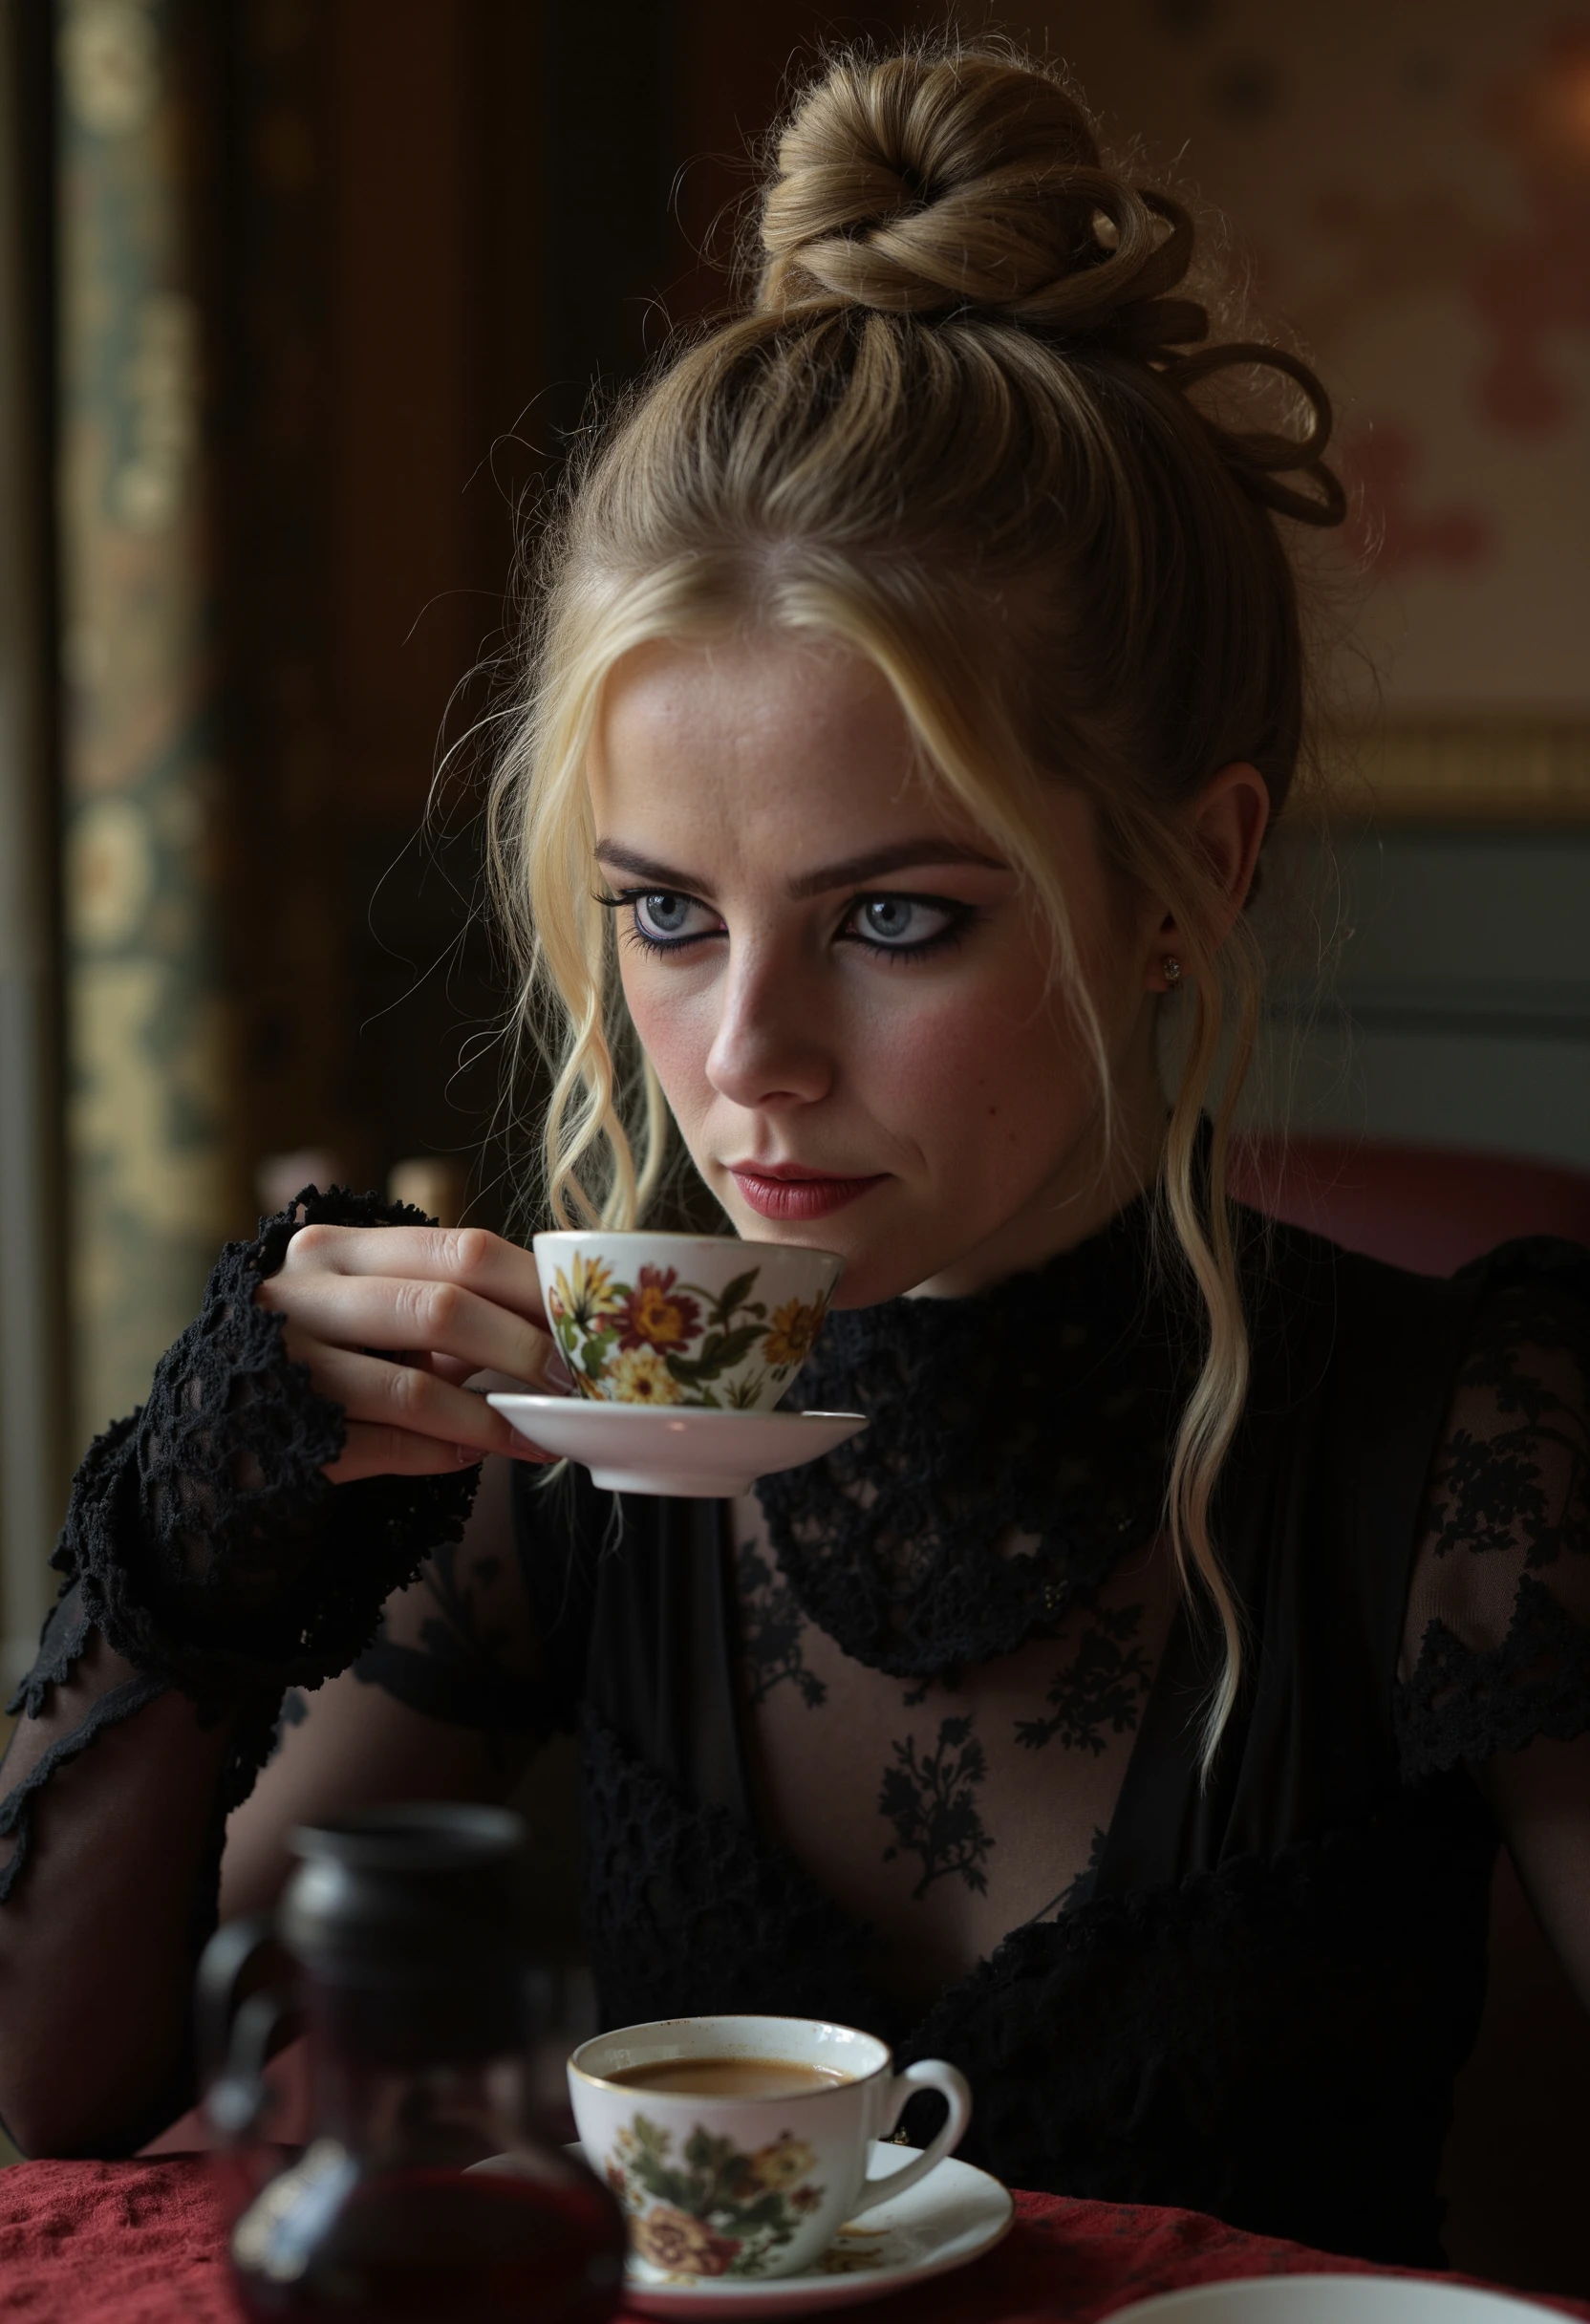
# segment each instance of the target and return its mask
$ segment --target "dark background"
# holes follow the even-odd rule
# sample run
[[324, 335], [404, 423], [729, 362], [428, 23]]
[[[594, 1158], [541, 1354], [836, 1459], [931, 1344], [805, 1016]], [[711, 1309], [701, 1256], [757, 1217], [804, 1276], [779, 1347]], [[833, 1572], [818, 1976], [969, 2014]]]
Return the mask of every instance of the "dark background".
[[[226, 296], [235, 509], [227, 529], [245, 955], [245, 1123], [249, 1154], [329, 1145], [363, 1183], [411, 1153], [478, 1155], [500, 1091], [503, 981], [473, 900], [482, 744], [467, 741], [512, 656], [505, 602], [519, 509], [548, 483], [593, 398], [632, 376], [668, 333], [723, 299], [733, 204], [749, 184], [748, 142], [774, 117], [789, 61], [819, 31], [809, 8], [629, 0], [596, 10], [542, 10], [516, 0], [337, 0], [335, 7], [224, 9], [227, 112]], [[476, 1161], [477, 1216], [501, 1220], [503, 1152]], [[890, 34], [899, 19], [881, 10], [823, 24], [847, 35]], [[290, 853], [298, 869], [290, 895], [274, 870]], [[282, 144], [299, 149], [292, 177], [278, 166]], [[442, 752], [458, 752], [432, 793]]]

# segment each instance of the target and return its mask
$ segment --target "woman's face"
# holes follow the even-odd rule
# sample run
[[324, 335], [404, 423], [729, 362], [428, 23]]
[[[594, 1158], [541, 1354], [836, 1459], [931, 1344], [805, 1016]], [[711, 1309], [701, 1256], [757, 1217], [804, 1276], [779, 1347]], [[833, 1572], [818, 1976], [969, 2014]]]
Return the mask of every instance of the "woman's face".
[[908, 1290], [966, 1293], [1080, 1239], [1113, 1210], [1152, 1158], [1163, 1119], [1152, 1041], [1153, 906], [1129, 904], [1105, 874], [1085, 801], [1059, 785], [1052, 791], [1053, 838], [1123, 1109], [1127, 1173], [1107, 1176], [1093, 1063], [1049, 975], [1047, 949], [1016, 868], [923, 777], [892, 688], [864, 656], [770, 635], [709, 646], [650, 646], [615, 673], [591, 776], [599, 879], [614, 898], [626, 1001], [697, 1167], [742, 1236], [831, 1248], [847, 1259], [841, 1303], [863, 1306]]

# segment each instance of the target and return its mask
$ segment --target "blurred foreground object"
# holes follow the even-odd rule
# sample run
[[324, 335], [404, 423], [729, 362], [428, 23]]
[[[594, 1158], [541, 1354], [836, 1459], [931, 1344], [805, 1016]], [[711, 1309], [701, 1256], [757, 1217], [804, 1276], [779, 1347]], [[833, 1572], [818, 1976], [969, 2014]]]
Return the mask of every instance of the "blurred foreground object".
[[261, 1213], [269, 1217], [286, 1209], [305, 1188], [313, 1185], [324, 1193], [333, 1185], [347, 1183], [346, 1169], [333, 1151], [324, 1148], [307, 1148], [263, 1156], [255, 1172], [256, 1194]]
[[[208, 2053], [206, 2110], [218, 2140], [218, 2168], [239, 2212], [229, 2239], [234, 2285], [249, 2316], [442, 2317], [476, 2324], [533, 2315], [547, 2324], [602, 2324], [618, 2303], [625, 2249], [624, 2223], [607, 2187], [535, 2127], [530, 1974], [525, 1926], [526, 1835], [522, 1818], [499, 1807], [430, 1803], [370, 1810], [334, 1826], [294, 1833], [295, 1870], [277, 1919], [231, 1924], [210, 1941], [199, 1969], [200, 2040]], [[283, 2149], [258, 2143], [274, 2130], [263, 2068], [274, 2027], [301, 2012], [309, 2038], [310, 2144], [282, 2170]], [[275, 1936], [294, 1965], [293, 1989], [236, 1999], [251, 1960]]]

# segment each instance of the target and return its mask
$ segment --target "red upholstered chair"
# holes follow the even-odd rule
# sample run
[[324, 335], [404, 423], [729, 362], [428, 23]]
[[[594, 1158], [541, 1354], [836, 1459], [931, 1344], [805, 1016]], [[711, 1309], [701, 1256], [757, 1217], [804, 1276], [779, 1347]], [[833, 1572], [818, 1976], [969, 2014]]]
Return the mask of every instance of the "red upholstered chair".
[[[1526, 2288], [1590, 2296], [1590, 2028], [1558, 1965], [1542, 1939], [1504, 1851], [1493, 1882], [1491, 1926], [1491, 1984], [1479, 2041], [1460, 2081], [1442, 2179], [1450, 2205], [1445, 2241], [1455, 2266]], [[1501, 1240], [1523, 1235], [1555, 1235], [1590, 1244], [1590, 1174], [1534, 1161], [1476, 1152], [1321, 1138], [1254, 1137], [1234, 1154], [1233, 1190], [1254, 1206], [1349, 1247], [1417, 1271], [1445, 1274]]]
[[1235, 1194], [1270, 1215], [1307, 1228], [1350, 1248], [1418, 1272], [1445, 1274], [1506, 1238], [1549, 1234], [1590, 1244], [1590, 1174], [1542, 1162], [1482, 1152], [1320, 1137], [1253, 1136], [1235, 1147], [1231, 1177]]

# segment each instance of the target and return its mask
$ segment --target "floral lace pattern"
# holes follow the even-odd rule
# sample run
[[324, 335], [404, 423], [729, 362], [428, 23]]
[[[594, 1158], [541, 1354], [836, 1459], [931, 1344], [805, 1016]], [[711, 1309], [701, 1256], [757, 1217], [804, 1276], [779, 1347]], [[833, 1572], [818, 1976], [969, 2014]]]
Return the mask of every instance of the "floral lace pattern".
[[[814, 1828], [776, 1775], [777, 1828], [878, 1918], [895, 1972], [929, 1980], [1029, 1912], [1086, 1893], [1089, 1833], [1108, 1817], [1150, 1687], [1165, 1625], [1160, 1585], [1150, 1623], [1139, 1567], [1160, 1529], [1170, 1442], [1190, 1353], [1197, 1345], [1176, 1285], [1151, 1265], [1147, 1200], [1086, 1243], [970, 1300], [906, 1299], [832, 1316], [802, 1384], [803, 1398], [868, 1410], [872, 1427], [826, 1460], [763, 1480], [756, 1492], [766, 1535], [739, 1552], [741, 1682], [763, 1765], [817, 1750], [830, 1768], [843, 1754], [821, 1728], [839, 1721], [860, 1753], [883, 1752], [871, 1797], [847, 1788]], [[1087, 1801], [1047, 1818], [1027, 1758], [1052, 1745], [1109, 1764], [1087, 1782]], [[1037, 1689], [980, 1691], [982, 1675], [1043, 1638], [1056, 1645]], [[808, 1743], [798, 1743], [787, 1705], [795, 1692], [814, 1718]], [[910, 1926], [933, 1948], [909, 1965]], [[956, 1893], [981, 1900], [968, 1911], [946, 1904]], [[896, 1699], [890, 1677], [913, 1681]]]
[[803, 1403], [866, 1411], [873, 1425], [823, 1460], [762, 1480], [757, 1490], [782, 1574], [803, 1610], [854, 1659], [892, 1675], [923, 1678], [1009, 1652], [1036, 1630], [1053, 1626], [1107, 1577], [1122, 1553], [1153, 1538], [1161, 1519], [1171, 1439], [1197, 1338], [1177, 1299], [1150, 1286], [1148, 1202], [1139, 1201], [1091, 1242], [974, 1300], [908, 1299], [832, 1315], [800, 1382]]
[[1144, 1610], [1136, 1605], [1102, 1606], [1096, 1624], [1082, 1635], [1071, 1660], [1054, 1674], [1044, 1697], [1049, 1715], [1020, 1721], [1017, 1731], [1020, 1741], [1035, 1751], [1058, 1738], [1065, 1749], [1084, 1749], [1098, 1757], [1107, 1748], [1106, 1729], [1117, 1738], [1134, 1731], [1151, 1681], [1153, 1665], [1139, 1637]]
[[741, 1656], [747, 1705], [757, 1709], [782, 1682], [793, 1687], [807, 1709], [820, 1709], [827, 1699], [827, 1686], [807, 1665], [803, 1643], [807, 1622], [780, 1568], [749, 1541], [737, 1550], [735, 1577], [740, 1605]]
[[193, 1908], [200, 1938], [210, 1926], [226, 1816], [246, 1797], [275, 1745], [288, 1689], [312, 1686], [347, 1667], [375, 1631], [386, 1595], [417, 1570], [430, 1546], [459, 1538], [474, 1491], [475, 1474], [419, 1479], [381, 1477], [334, 1488], [321, 1473], [344, 1441], [341, 1409], [313, 1390], [307, 1368], [286, 1358], [282, 1318], [255, 1304], [255, 1285], [279, 1267], [294, 1233], [316, 1220], [354, 1225], [434, 1223], [407, 1206], [311, 1188], [248, 1243], [228, 1244], [211, 1274], [199, 1317], [160, 1361], [144, 1407], [97, 1438], [80, 1465], [54, 1565], [64, 1579], [36, 1659], [8, 1706], [34, 1719], [81, 1668], [88, 1642], [97, 1634], [130, 1673], [94, 1693], [77, 1724], [50, 1743], [0, 1802], [0, 1837], [14, 1842], [0, 1878], [0, 1903], [11, 1894], [29, 1861], [33, 1806], [55, 1772], [171, 1688], [191, 1697], [205, 1724], [233, 1716], [232, 1738], [215, 1807], [204, 1894]]
[[[1590, 1294], [1590, 1257], [1563, 1245], [1517, 1246], [1508, 1275], [1479, 1309], [1455, 1386], [1447, 1430], [1432, 1465], [1421, 1544], [1410, 1589], [1402, 1681], [1394, 1704], [1404, 1773], [1411, 1778], [1522, 1748], [1537, 1734], [1569, 1741], [1590, 1725], [1590, 1335], [1575, 1285]], [[1537, 1274], [1530, 1266], [1530, 1251], [1539, 1250], [1548, 1266]]]
[[978, 1811], [977, 1795], [987, 1775], [986, 1755], [975, 1733], [973, 1716], [941, 1717], [935, 1745], [918, 1748], [914, 1732], [894, 1743], [882, 1781], [877, 1811], [893, 1829], [894, 1842], [883, 1850], [886, 1862], [903, 1854], [917, 1857], [922, 1871], [911, 1894], [918, 1902], [937, 1879], [956, 1875], [966, 1887], [984, 1892], [987, 1887], [985, 1861], [994, 1843]]
[[319, 1220], [360, 1226], [428, 1222], [419, 1211], [336, 1191], [322, 1198], [312, 1187], [249, 1244], [228, 1244], [211, 1275], [199, 1318], [160, 1361], [145, 1406], [95, 1441], [79, 1471], [54, 1566], [80, 1588], [83, 1614], [127, 1660], [208, 1704], [264, 1687], [278, 1703], [287, 1685], [312, 1686], [347, 1666], [371, 1637], [387, 1593], [416, 1573], [428, 1548], [462, 1534], [476, 1474], [413, 1478], [383, 1476], [334, 1488], [322, 1473], [343, 1445], [342, 1409], [313, 1390], [307, 1368], [286, 1359], [282, 1317], [255, 1304], [254, 1285], [278, 1269], [294, 1233]]
[[[825, 2016], [888, 2034], [863, 1969], [870, 1936], [820, 1893], [793, 1860], [763, 1845], [725, 1809], [691, 1806], [659, 1775], [628, 1754], [611, 1731], [588, 1713], [581, 1730], [587, 1940], [608, 2023], [632, 2023], [661, 2015], [746, 2011], [798, 2016]], [[670, 1996], [665, 2011], [655, 2007], [661, 1990]]]
[[548, 1714], [544, 1678], [545, 1654], [529, 1619], [524, 1579], [517, 1559], [491, 1544], [445, 1542], [433, 1549], [417, 1582], [398, 1600], [388, 1602], [376, 1636], [352, 1666], [358, 1681], [381, 1688], [423, 1715], [481, 1732], [490, 1739], [498, 1765], [506, 1766], [524, 1757], [526, 1741], [544, 1740], [557, 1721]]

